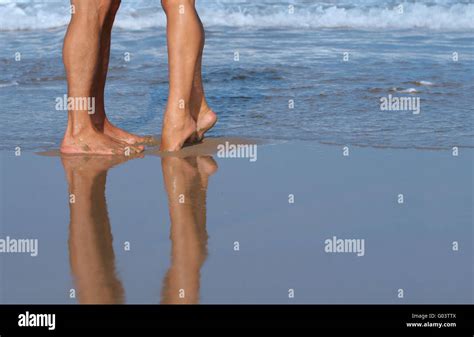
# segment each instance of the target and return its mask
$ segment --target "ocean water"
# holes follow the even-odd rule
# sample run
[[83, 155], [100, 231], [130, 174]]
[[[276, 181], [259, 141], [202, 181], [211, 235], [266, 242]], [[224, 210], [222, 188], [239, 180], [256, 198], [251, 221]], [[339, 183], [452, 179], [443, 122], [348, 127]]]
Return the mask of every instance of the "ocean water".
[[[209, 103], [218, 114], [219, 122], [209, 135], [216, 136], [236, 136], [283, 140], [312, 140], [325, 143], [387, 147], [445, 149], [455, 146], [473, 147], [474, 65], [474, 2], [445, 0], [429, 1], [313, 1], [305, 0], [225, 1], [197, 0], [197, 6], [206, 30], [207, 41], [204, 59], [204, 80]], [[12, 150], [17, 146], [33, 151], [58, 148], [67, 120], [66, 112], [55, 110], [55, 100], [66, 93], [65, 75], [61, 59], [62, 42], [69, 18], [67, 1], [22, 1], [0, 0], [0, 150]], [[113, 35], [111, 60], [106, 93], [106, 108], [110, 119], [119, 126], [139, 134], [159, 134], [167, 93], [167, 66], [165, 20], [159, 1], [145, 0], [132, 1], [122, 0]], [[389, 95], [420, 100], [420, 114], [410, 111], [381, 111], [380, 99]], [[130, 53], [130, 62], [125, 62], [124, 53]]]

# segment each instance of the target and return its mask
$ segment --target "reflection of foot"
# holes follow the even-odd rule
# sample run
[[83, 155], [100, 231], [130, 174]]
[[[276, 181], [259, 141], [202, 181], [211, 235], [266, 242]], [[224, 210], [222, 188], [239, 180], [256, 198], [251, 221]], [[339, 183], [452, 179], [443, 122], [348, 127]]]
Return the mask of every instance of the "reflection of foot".
[[67, 131], [60, 148], [61, 153], [66, 154], [84, 154], [107, 155], [115, 155], [126, 156], [136, 154], [143, 151], [143, 146], [134, 146], [127, 144], [121, 142], [99, 132], [92, 128], [89, 128], [73, 136], [68, 133]]
[[212, 157], [213, 156], [200, 156], [196, 158], [197, 162], [197, 166], [201, 177], [201, 182], [203, 189], [207, 189], [208, 182], [208, 178], [212, 175], [218, 170], [218, 166], [216, 162]]
[[186, 158], [182, 158], [170, 156], [162, 157], [162, 168], [166, 186], [168, 189], [167, 191], [169, 196], [171, 196], [171, 200], [177, 200], [180, 193], [181, 194], [192, 194], [188, 192], [194, 184], [194, 181], [198, 175], [198, 171], [195, 164]]
[[116, 156], [98, 156], [90, 155], [92, 156], [85, 155], [67, 156], [69, 155], [61, 156], [61, 160], [66, 173], [69, 184], [72, 184], [72, 174], [79, 174], [82, 176], [94, 177], [99, 174], [107, 171], [113, 167], [123, 163], [133, 158], [142, 158], [144, 154], [140, 154], [134, 157]]
[[167, 111], [165, 114], [163, 125], [162, 138], [160, 149], [162, 151], [171, 152], [178, 151], [182, 148], [185, 143], [196, 130], [196, 123], [186, 110], [182, 109], [172, 114]]
[[132, 134], [126, 131], [115, 126], [106, 118], [103, 124], [103, 133], [108, 136], [126, 143], [132, 145], [146, 144], [150, 144], [155, 142], [153, 137], [149, 136], [142, 137], [137, 135]]

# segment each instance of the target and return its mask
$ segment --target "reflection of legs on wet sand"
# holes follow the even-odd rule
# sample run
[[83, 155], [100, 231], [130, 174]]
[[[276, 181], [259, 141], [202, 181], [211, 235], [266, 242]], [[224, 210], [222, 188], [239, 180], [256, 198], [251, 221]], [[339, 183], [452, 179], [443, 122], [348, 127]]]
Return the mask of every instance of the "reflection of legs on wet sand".
[[166, 157], [161, 159], [165, 185], [168, 195], [169, 210], [171, 222], [171, 239], [172, 243], [171, 264], [163, 283], [162, 298], [162, 304], [190, 304], [199, 302], [200, 270], [207, 256], [206, 206], [206, 197], [208, 177], [217, 170], [217, 165], [211, 157], [186, 158]]
[[107, 208], [105, 193], [106, 178], [108, 169], [125, 161], [125, 157], [107, 157], [63, 156], [62, 161], [69, 185], [70, 203], [70, 235], [69, 239], [70, 261], [72, 271], [76, 286], [79, 303], [90, 304], [103, 304], [122, 303], [124, 299], [124, 292], [121, 283], [116, 274], [115, 267], [115, 257], [113, 249], [113, 242]]

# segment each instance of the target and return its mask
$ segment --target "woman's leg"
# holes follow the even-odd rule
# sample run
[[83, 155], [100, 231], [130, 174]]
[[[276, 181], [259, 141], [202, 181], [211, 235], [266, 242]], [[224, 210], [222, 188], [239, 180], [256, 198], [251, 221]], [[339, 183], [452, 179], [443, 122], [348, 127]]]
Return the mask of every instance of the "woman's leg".
[[194, 7], [194, 0], [162, 0], [162, 5], [165, 11], [167, 18], [167, 36], [169, 68], [169, 92], [168, 101], [163, 123], [161, 150], [166, 151], [176, 151], [181, 149], [186, 141], [193, 135], [196, 130], [196, 123], [192, 117], [190, 106], [196, 67], [201, 48], [202, 34], [200, 22]]
[[210, 163], [200, 162], [200, 158], [190, 157], [186, 159], [168, 156], [162, 158], [162, 168], [164, 181], [168, 197], [168, 201], [171, 224], [170, 232], [171, 246], [171, 264], [163, 282], [161, 304], [190, 304], [199, 302], [200, 276], [200, 270], [207, 257], [207, 245], [208, 237], [206, 227], [206, 194], [208, 177], [218, 169], [214, 161]]
[[[100, 59], [100, 37], [108, 15], [113, 8], [114, 0], [103, 0], [91, 1], [71, 0], [71, 4], [75, 7], [75, 12], [72, 16], [65, 38], [63, 52], [63, 59], [66, 71], [68, 86], [68, 97], [74, 101], [95, 99], [97, 88], [97, 77]], [[113, 139], [97, 131], [93, 124], [88, 109], [82, 105], [76, 105], [68, 111], [68, 123], [61, 147], [61, 153], [81, 153], [110, 155], [114, 154], [121, 155], [142, 151], [141, 148], [129, 146]]]
[[201, 28], [202, 36], [200, 47], [200, 51], [197, 62], [195, 72], [191, 97], [191, 113], [197, 125], [197, 131], [193, 141], [199, 141], [203, 139], [205, 133], [214, 126], [217, 121], [217, 116], [208, 105], [205, 96], [202, 80], [202, 59], [205, 42], [205, 32], [202, 23], [198, 17]]

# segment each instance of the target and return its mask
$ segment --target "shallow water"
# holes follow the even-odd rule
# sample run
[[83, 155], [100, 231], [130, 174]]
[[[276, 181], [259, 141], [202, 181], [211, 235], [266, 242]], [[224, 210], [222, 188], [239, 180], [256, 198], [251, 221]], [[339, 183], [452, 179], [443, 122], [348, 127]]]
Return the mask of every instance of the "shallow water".
[[[256, 138], [314, 140], [327, 143], [409, 148], [420, 147], [443, 149], [453, 146], [473, 147], [474, 37], [472, 16], [474, 4], [467, 1], [435, 1], [416, 3], [404, 3], [405, 15], [396, 14], [393, 2], [355, 2], [293, 1], [295, 13], [288, 14], [288, 3], [280, 1], [251, 2], [241, 1], [200, 1], [199, 8], [208, 35], [203, 69], [208, 99], [220, 118], [211, 136], [240, 136]], [[12, 149], [17, 146], [30, 150], [58, 148], [66, 121], [66, 112], [55, 110], [55, 99], [66, 93], [65, 77], [61, 59], [61, 48], [67, 22], [67, 4], [54, 2], [38, 2], [33, 6], [27, 1], [19, 2], [1, 1], [0, 49], [1, 149]], [[167, 92], [167, 61], [163, 14], [157, 2], [147, 1], [131, 2], [123, 1], [114, 32], [107, 92], [107, 111], [112, 121], [130, 131], [145, 134], [159, 134]], [[412, 111], [380, 111], [380, 98], [388, 95], [420, 98], [420, 114], [414, 115]], [[124, 60], [124, 53], [131, 53], [130, 63]], [[15, 52], [21, 52], [21, 61], [15, 61]], [[458, 52], [458, 62], [453, 61], [453, 52]], [[345, 51], [350, 54], [347, 62], [343, 61]], [[294, 109], [289, 108], [289, 100], [294, 101]], [[234, 60], [235, 52], [239, 52], [239, 61]]]
[[[0, 253], [0, 303], [11, 303], [299, 303], [472, 303], [472, 239], [472, 162], [474, 151], [465, 148], [457, 158], [441, 151], [351, 148], [350, 157], [344, 157], [339, 147], [323, 146], [310, 141], [258, 146], [258, 161], [202, 156], [160, 158], [152, 155], [122, 163], [116, 158], [97, 157], [86, 160], [81, 156], [64, 159], [26, 153], [18, 157], [6, 152], [0, 153], [0, 238], [38, 239], [38, 255], [32, 258], [28, 253]], [[325, 241], [335, 236], [340, 239], [364, 239], [364, 254], [326, 252]], [[404, 194], [404, 204], [398, 204], [398, 193]], [[404, 289], [404, 298], [398, 298], [398, 289]], [[294, 298], [288, 298], [289, 288], [294, 290]], [[74, 204], [69, 203], [71, 192], [76, 198]], [[180, 288], [185, 290], [184, 298], [179, 298]], [[179, 204], [180, 193], [184, 195], [184, 202]], [[453, 250], [453, 241], [458, 243], [458, 250]]]

